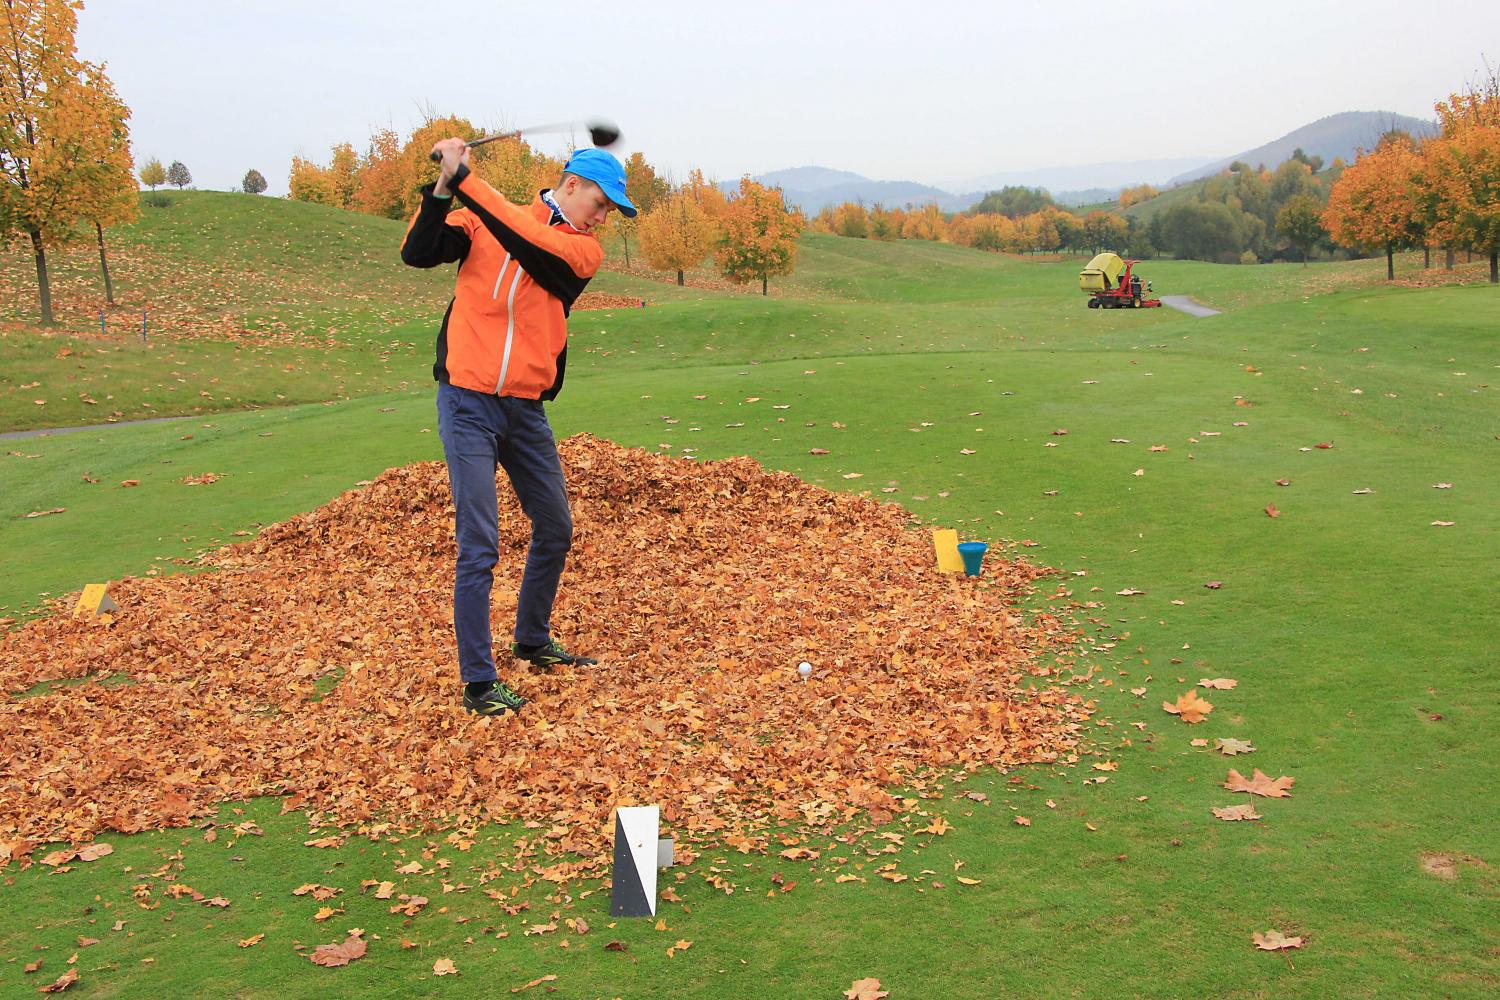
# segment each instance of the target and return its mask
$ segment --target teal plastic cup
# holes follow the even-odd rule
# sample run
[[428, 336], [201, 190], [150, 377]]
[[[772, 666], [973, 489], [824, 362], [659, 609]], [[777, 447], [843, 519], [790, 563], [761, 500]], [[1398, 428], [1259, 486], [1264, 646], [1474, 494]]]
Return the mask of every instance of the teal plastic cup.
[[970, 541], [959, 543], [957, 547], [963, 561], [966, 575], [972, 577], [980, 576], [984, 554], [987, 550], [987, 543]]

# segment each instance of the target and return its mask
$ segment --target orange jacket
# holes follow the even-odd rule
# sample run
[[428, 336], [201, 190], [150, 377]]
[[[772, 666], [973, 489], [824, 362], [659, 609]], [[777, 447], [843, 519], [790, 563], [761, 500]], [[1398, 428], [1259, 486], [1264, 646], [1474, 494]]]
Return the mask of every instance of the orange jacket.
[[460, 260], [456, 288], [438, 335], [434, 378], [461, 387], [495, 395], [551, 400], [560, 391], [566, 364], [566, 315], [602, 262], [603, 249], [595, 236], [575, 230], [538, 197], [528, 207], [517, 206], [463, 166], [448, 185], [463, 207], [449, 212], [452, 200], [433, 196], [431, 184], [422, 190], [422, 203], [409, 226], [401, 248], [403, 263], [423, 268]]

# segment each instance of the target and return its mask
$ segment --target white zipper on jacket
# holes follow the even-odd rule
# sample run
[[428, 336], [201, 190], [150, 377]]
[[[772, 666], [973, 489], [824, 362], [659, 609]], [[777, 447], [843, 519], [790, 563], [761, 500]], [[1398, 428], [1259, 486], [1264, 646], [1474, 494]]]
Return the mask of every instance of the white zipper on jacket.
[[515, 328], [514, 311], [514, 300], [518, 284], [523, 271], [518, 262], [517, 272], [508, 291], [507, 304], [507, 332], [502, 361], [502, 365], [496, 390], [497, 396], [502, 393], [511, 355]]
[[501, 282], [505, 271], [511, 259], [511, 255], [507, 253], [497, 276], [494, 290], [492, 292], [492, 300], [498, 298], [498, 294]]

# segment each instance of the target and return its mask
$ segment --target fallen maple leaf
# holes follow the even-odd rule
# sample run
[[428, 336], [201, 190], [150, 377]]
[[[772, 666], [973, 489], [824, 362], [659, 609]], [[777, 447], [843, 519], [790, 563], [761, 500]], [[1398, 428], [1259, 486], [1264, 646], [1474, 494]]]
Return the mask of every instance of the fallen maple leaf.
[[960, 884], [969, 886], [981, 884], [982, 880], [961, 876], [956, 876], [956, 879]]
[[880, 981], [873, 977], [852, 982], [851, 987], [844, 993], [846, 1000], [882, 1000], [890, 995], [888, 991], [880, 990]]
[[242, 939], [238, 942], [238, 947], [243, 948], [253, 947], [259, 944], [265, 937], [264, 933], [259, 933], [248, 938]]
[[320, 945], [307, 957], [315, 964], [327, 967], [342, 967], [366, 954], [367, 944], [362, 937], [351, 935], [342, 943]]
[[510, 993], [517, 993], [544, 983], [556, 981], [558, 977], [554, 974], [548, 974], [533, 980], [521, 986], [511, 988]]
[[1255, 752], [1255, 748], [1247, 741], [1242, 741], [1231, 738], [1220, 738], [1215, 741], [1216, 749], [1224, 755], [1231, 756], [1243, 753]]
[[1200, 723], [1213, 709], [1213, 704], [1200, 698], [1195, 690], [1190, 689], [1175, 702], [1163, 702], [1163, 710], [1171, 714], [1178, 715], [1185, 723], [1194, 724]]
[[70, 968], [51, 984], [37, 989], [38, 993], [57, 993], [65, 990], [79, 980], [79, 971], [75, 968]]
[[1256, 812], [1252, 802], [1247, 804], [1212, 809], [1213, 814], [1218, 818], [1227, 821], [1258, 820], [1263, 817]]
[[333, 908], [325, 906], [319, 909], [314, 917], [315, 921], [322, 922], [328, 920], [333, 916], [344, 912], [343, 908]]
[[1279, 930], [1272, 929], [1263, 934], [1256, 932], [1252, 938], [1257, 949], [1269, 951], [1282, 950], [1303, 947], [1303, 940], [1302, 936], [1286, 937]]
[[47, 516], [53, 514], [65, 512], [67, 508], [59, 507], [49, 509], [32, 511], [24, 515], [25, 518], [33, 518]]
[[434, 963], [433, 970], [434, 975], [439, 976], [459, 974], [459, 972], [451, 959], [447, 958], [441, 958]]
[[78, 851], [77, 860], [84, 862], [91, 862], [108, 855], [112, 854], [114, 850], [111, 844], [95, 842], [89, 844]]
[[1265, 512], [1270, 518], [1277, 518], [1281, 515], [1274, 503], [1267, 505]]
[[1241, 791], [1266, 797], [1290, 797], [1289, 790], [1296, 781], [1293, 777], [1283, 776], [1273, 780], [1258, 769], [1253, 770], [1253, 778], [1247, 779], [1232, 768], [1223, 787], [1231, 791]]
[[1020, 826], [1029, 827], [1031, 824], [1031, 820], [1026, 817], [1017, 815], [1014, 819], [1014, 824]]
[[1120, 591], [1116, 592], [1118, 596], [1137, 596], [1145, 594], [1147, 592], [1133, 588], [1127, 588]]
[[1198, 681], [1198, 686], [1208, 689], [1221, 689], [1225, 690], [1232, 689], [1237, 686], [1237, 680], [1226, 678], [1205, 678]]

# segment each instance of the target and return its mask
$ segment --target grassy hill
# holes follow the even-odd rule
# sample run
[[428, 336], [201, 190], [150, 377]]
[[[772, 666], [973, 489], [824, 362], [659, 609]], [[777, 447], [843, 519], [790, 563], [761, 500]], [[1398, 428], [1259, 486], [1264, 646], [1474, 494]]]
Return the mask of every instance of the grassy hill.
[[[849, 882], [820, 866], [763, 853], [708, 853], [661, 908], [668, 929], [609, 917], [605, 893], [537, 888], [503, 902], [458, 889], [532, 831], [484, 828], [472, 855], [451, 852], [439, 835], [399, 845], [453, 866], [400, 884], [435, 901], [414, 919], [359, 891], [361, 881], [397, 878], [383, 842], [311, 849], [306, 818], [270, 800], [225, 805], [215, 843], [194, 829], [109, 838], [116, 854], [70, 871], [7, 868], [0, 928], [1, 982], [19, 994], [53, 979], [77, 950], [84, 987], [120, 997], [213, 993], [327, 996], [330, 986], [382, 996], [430, 995], [434, 960], [453, 957], [462, 987], [504, 991], [552, 974], [560, 996], [836, 996], [867, 975], [900, 997], [1119, 996], [1491, 996], [1500, 980], [1500, 840], [1491, 823], [1499, 697], [1485, 615], [1497, 589], [1497, 349], [1500, 297], [1491, 287], [1386, 288], [1381, 260], [1301, 267], [1149, 262], [1157, 291], [1189, 294], [1226, 312], [1202, 321], [1168, 311], [1086, 311], [1074, 262], [1036, 262], [917, 242], [887, 244], [808, 234], [797, 270], [772, 296], [653, 284], [636, 275], [602, 274], [598, 284], [653, 304], [574, 316], [568, 387], [548, 413], [560, 436], [585, 431], [658, 452], [707, 460], [742, 454], [831, 489], [864, 491], [912, 511], [914, 526], [944, 525], [1058, 569], [1024, 613], [1062, 613], [1102, 644], [1088, 687], [1100, 711], [1083, 764], [976, 773], [925, 803], [953, 826], [893, 852], [908, 880]], [[333, 346], [190, 340], [58, 358], [64, 340], [13, 329], [5, 340], [6, 422], [16, 426], [35, 380], [76, 393], [74, 377], [115, 378], [136, 353], [146, 373], [194, 370], [148, 382], [150, 401], [208, 383], [235, 399], [190, 420], [10, 441], [0, 464], [3, 615], [90, 581], [171, 571], [203, 549], [318, 505], [389, 467], [439, 457], [428, 373], [429, 337], [449, 279], [377, 263], [400, 225], [324, 215], [285, 203], [265, 203], [260, 253], [289, 258], [293, 241], [315, 280], [302, 292], [241, 292], [259, 322], [301, 316]], [[1297, 779], [1289, 800], [1256, 800], [1261, 821], [1221, 822], [1209, 810], [1245, 801], [1221, 787], [1229, 768]], [[247, 234], [187, 218], [216, 197], [185, 198], [174, 254], [200, 261]], [[365, 927], [371, 953], [344, 969], [317, 969], [292, 947], [337, 939], [348, 926]], [[155, 871], [234, 902], [222, 912], [179, 898], [143, 910], [132, 888]], [[1160, 709], [1207, 677], [1237, 680], [1237, 687], [1202, 692], [1216, 707], [1203, 723], [1189, 726]], [[330, 924], [292, 891], [307, 881], [344, 888]], [[1274, 928], [1307, 940], [1288, 956], [1256, 951], [1250, 935]], [[245, 410], [251, 382], [308, 402]], [[35, 693], [70, 712], [96, 681]], [[529, 925], [575, 918], [592, 933], [525, 934]], [[1229, 759], [1213, 751], [1224, 737], [1253, 743], [1254, 753]], [[767, 620], [764, 643], [774, 651], [796, 624]], [[320, 262], [339, 240], [352, 281]], [[245, 250], [242, 274], [280, 267]], [[708, 881], [725, 871], [742, 889], [726, 896]], [[209, 470], [223, 478], [190, 490], [180, 480]], [[610, 622], [590, 634], [607, 662]], [[510, 729], [493, 752], [523, 752]], [[227, 834], [249, 821], [265, 836]]]

